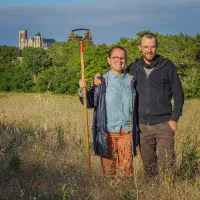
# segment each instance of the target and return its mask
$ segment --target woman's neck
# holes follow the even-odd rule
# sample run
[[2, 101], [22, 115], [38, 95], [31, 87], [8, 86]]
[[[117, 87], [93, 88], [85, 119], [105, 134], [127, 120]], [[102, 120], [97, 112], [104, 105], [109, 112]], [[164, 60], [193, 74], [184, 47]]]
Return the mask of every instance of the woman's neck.
[[117, 76], [121, 76], [123, 74], [123, 70], [119, 71], [118, 71], [111, 69], [113, 73]]

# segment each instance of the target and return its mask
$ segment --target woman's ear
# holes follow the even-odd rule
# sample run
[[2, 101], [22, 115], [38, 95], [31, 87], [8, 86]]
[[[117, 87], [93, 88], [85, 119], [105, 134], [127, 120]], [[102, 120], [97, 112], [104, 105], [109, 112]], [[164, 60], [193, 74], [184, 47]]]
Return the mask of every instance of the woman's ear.
[[110, 57], [107, 57], [107, 60], [109, 66], [110, 64]]

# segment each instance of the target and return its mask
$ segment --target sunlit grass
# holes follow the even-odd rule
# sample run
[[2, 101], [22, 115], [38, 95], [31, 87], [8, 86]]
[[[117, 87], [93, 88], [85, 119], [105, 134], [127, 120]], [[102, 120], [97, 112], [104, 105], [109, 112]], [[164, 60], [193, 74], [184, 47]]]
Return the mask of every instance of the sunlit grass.
[[[178, 174], [174, 179], [169, 173], [149, 180], [144, 176], [141, 159], [138, 151], [138, 155], [134, 160], [134, 178], [121, 180], [117, 177], [113, 181], [103, 180], [101, 173], [100, 158], [94, 155], [92, 147], [92, 136], [90, 130], [90, 142], [91, 164], [92, 176], [88, 178], [85, 156], [85, 137], [83, 127], [83, 107], [80, 103], [78, 97], [61, 95], [43, 94], [34, 94], [0, 93], [0, 145], [2, 149], [0, 151], [0, 161], [1, 165], [0, 176], [0, 199], [103, 199], [107, 200], [114, 199], [140, 199], [144, 200], [159, 199], [181, 200], [190, 199], [198, 199], [200, 191], [200, 178], [198, 173], [199, 167], [200, 116], [200, 99], [189, 100], [185, 102], [183, 115], [180, 119], [175, 139], [176, 139], [177, 169], [180, 169]], [[92, 115], [93, 111], [89, 109], [89, 127], [91, 128]], [[183, 164], [183, 159], [191, 161]]]

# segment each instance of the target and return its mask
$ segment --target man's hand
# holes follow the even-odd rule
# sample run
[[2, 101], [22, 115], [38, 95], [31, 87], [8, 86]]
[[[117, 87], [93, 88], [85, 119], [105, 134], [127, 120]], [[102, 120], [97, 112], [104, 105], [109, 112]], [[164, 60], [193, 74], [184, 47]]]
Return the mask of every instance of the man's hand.
[[101, 84], [101, 80], [98, 78], [102, 75], [98, 74], [95, 74], [93, 79], [93, 83], [91, 83], [95, 86], [97, 86]]
[[177, 128], [177, 122], [171, 120], [169, 121], [168, 122], [173, 131], [175, 132]]

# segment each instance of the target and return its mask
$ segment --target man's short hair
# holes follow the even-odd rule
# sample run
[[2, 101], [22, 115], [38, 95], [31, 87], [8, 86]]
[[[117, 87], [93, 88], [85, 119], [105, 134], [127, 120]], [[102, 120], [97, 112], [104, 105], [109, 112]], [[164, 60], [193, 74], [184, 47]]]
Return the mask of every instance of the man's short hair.
[[147, 32], [143, 33], [140, 37], [140, 46], [141, 44], [142, 38], [145, 37], [149, 38], [150, 39], [155, 38], [156, 42], [156, 46], [158, 46], [158, 41], [156, 35], [150, 32]]

